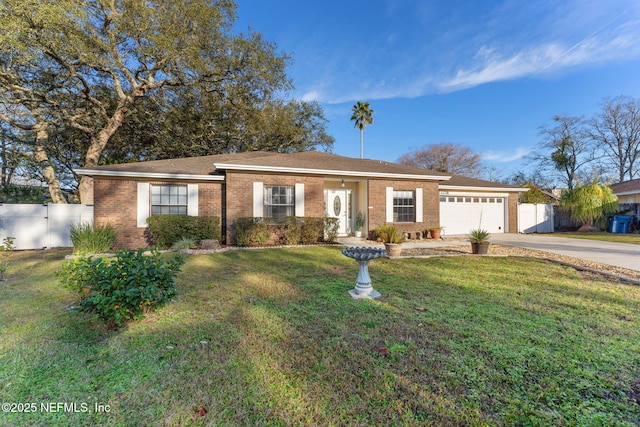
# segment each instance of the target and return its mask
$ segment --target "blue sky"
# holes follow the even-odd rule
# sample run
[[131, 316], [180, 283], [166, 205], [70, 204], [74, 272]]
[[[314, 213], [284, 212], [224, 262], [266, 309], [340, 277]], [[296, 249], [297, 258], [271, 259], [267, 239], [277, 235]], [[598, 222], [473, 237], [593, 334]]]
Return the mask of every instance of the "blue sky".
[[327, 0], [316, 2], [300, 0], [238, 0], [238, 29], [254, 28], [294, 58], [288, 72], [295, 86], [293, 97], [320, 102], [328, 120], [327, 131], [336, 138], [333, 153], [359, 158], [359, 133], [350, 119], [352, 106], [358, 101], [368, 101], [374, 112], [374, 123], [365, 129], [365, 157], [395, 161], [400, 155], [427, 144], [452, 142], [470, 147], [483, 155], [485, 164], [497, 168], [504, 178], [525, 167], [522, 157], [540, 142], [539, 128], [557, 114], [592, 116], [596, 112], [603, 97], [622, 95], [640, 97], [640, 0], [552, 0], [520, 1], [456, 0], [447, 2], [439, 0]]

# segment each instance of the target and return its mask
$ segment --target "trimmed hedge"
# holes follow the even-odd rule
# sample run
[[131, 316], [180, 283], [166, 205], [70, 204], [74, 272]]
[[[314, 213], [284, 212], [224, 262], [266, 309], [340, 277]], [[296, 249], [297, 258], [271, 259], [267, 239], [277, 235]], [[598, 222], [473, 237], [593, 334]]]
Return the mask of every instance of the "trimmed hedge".
[[331, 218], [302, 217], [269, 218], [249, 217], [242, 217], [235, 222], [236, 232], [236, 245], [241, 246], [256, 246], [268, 244], [294, 245], [299, 244], [311, 244], [324, 241], [333, 242], [337, 235], [337, 219]]
[[165, 214], [150, 216], [147, 220], [150, 239], [150, 243], [167, 249], [182, 238], [189, 238], [199, 242], [205, 239], [211, 239], [220, 240], [220, 218], [212, 216], [198, 216], [176, 215]]

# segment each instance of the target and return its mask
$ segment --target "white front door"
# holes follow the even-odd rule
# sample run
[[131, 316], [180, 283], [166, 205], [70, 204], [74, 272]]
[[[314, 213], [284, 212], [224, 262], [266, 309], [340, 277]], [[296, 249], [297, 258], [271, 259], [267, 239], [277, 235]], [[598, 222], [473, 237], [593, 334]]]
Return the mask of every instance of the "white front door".
[[349, 234], [351, 230], [350, 207], [351, 190], [337, 189], [329, 189], [324, 191], [326, 195], [325, 204], [325, 210], [328, 217], [334, 218], [338, 218], [338, 234], [343, 235]]

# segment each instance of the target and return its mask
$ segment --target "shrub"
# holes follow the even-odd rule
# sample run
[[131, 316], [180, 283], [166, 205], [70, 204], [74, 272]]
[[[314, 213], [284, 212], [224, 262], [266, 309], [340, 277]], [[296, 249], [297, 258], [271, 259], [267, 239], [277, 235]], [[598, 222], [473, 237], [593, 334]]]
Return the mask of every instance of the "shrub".
[[236, 220], [236, 244], [239, 246], [253, 246], [266, 244], [269, 241], [271, 234], [266, 223], [263, 218], [253, 217], [243, 217]]
[[377, 238], [383, 243], [398, 244], [404, 242], [404, 236], [402, 232], [396, 227], [389, 224], [385, 224], [378, 227], [374, 232]]
[[198, 216], [176, 215], [165, 214], [150, 216], [147, 220], [151, 243], [161, 247], [167, 248], [172, 246], [176, 242], [182, 238], [189, 238], [198, 242], [205, 239], [211, 239], [220, 240], [220, 221], [219, 217], [207, 216]]
[[70, 230], [70, 235], [72, 243], [74, 247], [74, 253], [82, 255], [101, 253], [105, 253], [110, 251], [114, 248], [117, 236], [117, 231], [115, 227], [109, 224], [97, 225], [87, 222], [82, 222], [78, 224], [72, 224]]
[[324, 217], [324, 240], [331, 243], [335, 242], [337, 239], [338, 230], [339, 226], [338, 219], [336, 218]]
[[187, 237], [183, 237], [178, 240], [171, 246], [171, 250], [176, 251], [186, 249], [193, 249], [197, 247], [198, 243], [192, 238]]
[[5, 237], [2, 242], [2, 245], [0, 245], [0, 280], [2, 281], [6, 280], [6, 274], [9, 268], [9, 259], [13, 253], [14, 249], [14, 243], [15, 239], [12, 237]]
[[183, 258], [178, 256], [170, 260], [163, 258], [157, 250], [153, 250], [149, 255], [145, 255], [142, 249], [135, 251], [126, 250], [118, 251], [115, 258], [101, 257], [97, 258], [87, 257], [78, 258], [64, 264], [57, 274], [63, 284], [81, 295], [80, 308], [84, 311], [95, 313], [111, 327], [120, 327], [128, 321], [141, 318], [152, 309], [163, 305], [170, 301], [176, 294], [175, 284], [174, 280], [184, 262]]
[[315, 217], [304, 217], [301, 222], [300, 235], [300, 241], [304, 244], [311, 244], [319, 242], [323, 239], [324, 223], [324, 219]]
[[285, 245], [295, 245], [301, 242], [301, 224], [296, 217], [287, 217], [282, 220], [281, 218], [279, 223], [275, 225], [275, 233], [278, 238], [278, 243]]
[[316, 243], [322, 240], [325, 229], [325, 222], [331, 228], [332, 232], [330, 241], [334, 241], [337, 234], [337, 220], [312, 217], [259, 218], [249, 217], [238, 218], [235, 224], [236, 228], [236, 243], [240, 246], [252, 246], [268, 244], [268, 243], [277, 244], [293, 245], [301, 243], [308, 244]]

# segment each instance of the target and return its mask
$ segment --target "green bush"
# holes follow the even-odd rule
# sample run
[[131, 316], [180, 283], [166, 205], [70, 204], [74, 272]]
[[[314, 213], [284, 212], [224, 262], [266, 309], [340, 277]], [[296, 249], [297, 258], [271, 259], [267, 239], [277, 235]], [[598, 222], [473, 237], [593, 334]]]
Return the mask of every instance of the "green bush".
[[384, 224], [375, 229], [374, 233], [379, 240], [383, 243], [398, 244], [403, 243], [405, 239], [403, 233], [396, 227], [392, 225], [388, 224]]
[[263, 218], [253, 217], [242, 217], [237, 220], [235, 224], [236, 226], [236, 244], [239, 246], [253, 246], [266, 244], [270, 240], [271, 234], [266, 223]]
[[70, 235], [75, 254], [82, 255], [102, 253], [106, 253], [110, 251], [114, 248], [117, 236], [117, 229], [112, 225], [108, 224], [98, 225], [87, 222], [82, 222], [78, 224], [72, 224], [70, 228]]
[[332, 243], [337, 240], [338, 228], [339, 228], [338, 219], [336, 218], [324, 217], [324, 241]]
[[308, 217], [304, 217], [301, 222], [300, 239], [303, 244], [311, 244], [316, 243], [323, 240], [324, 222], [324, 218]]
[[84, 311], [95, 313], [111, 327], [120, 327], [128, 321], [141, 318], [152, 309], [163, 305], [170, 301], [176, 294], [175, 284], [174, 280], [184, 262], [184, 258], [177, 256], [170, 260], [164, 259], [156, 249], [146, 256], [141, 248], [138, 252], [129, 250], [117, 251], [116, 258], [98, 257], [100, 258], [84, 257], [75, 259], [64, 264], [57, 274], [63, 284], [78, 293], [81, 297], [80, 308]]
[[287, 217], [283, 219], [282, 218], [281, 222], [275, 225], [275, 233], [278, 239], [278, 243], [285, 245], [295, 245], [301, 242], [301, 224], [296, 217]]
[[325, 222], [329, 227], [329, 235], [330, 239], [324, 239], [328, 241], [335, 241], [337, 234], [337, 220], [312, 217], [296, 217], [274, 218], [242, 217], [237, 220], [235, 224], [236, 228], [236, 244], [239, 246], [253, 246], [269, 244], [281, 244], [285, 245], [306, 244], [316, 243], [323, 240], [326, 231]]
[[220, 218], [211, 216], [198, 216], [176, 215], [165, 214], [150, 216], [147, 220], [149, 233], [151, 242], [150, 243], [164, 248], [168, 248], [182, 238], [187, 238], [192, 239], [198, 242], [205, 239], [211, 239], [220, 240]]
[[6, 280], [6, 275], [9, 268], [9, 259], [12, 255], [14, 251], [14, 245], [15, 239], [9, 236], [4, 238], [0, 247], [0, 281]]

